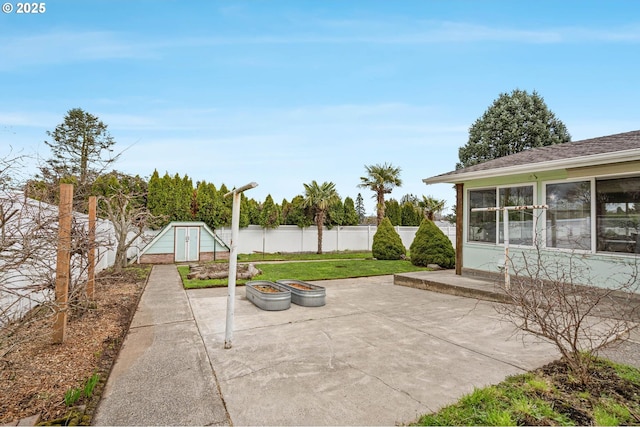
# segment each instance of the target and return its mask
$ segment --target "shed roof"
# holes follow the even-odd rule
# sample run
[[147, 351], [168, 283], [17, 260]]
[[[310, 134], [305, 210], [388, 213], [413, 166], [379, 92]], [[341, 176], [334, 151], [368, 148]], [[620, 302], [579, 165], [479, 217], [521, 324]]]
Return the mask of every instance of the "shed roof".
[[441, 183], [456, 183], [468, 180], [486, 177], [512, 175], [517, 174], [562, 169], [628, 161], [640, 160], [640, 130], [628, 132], [531, 149], [432, 177], [423, 180], [426, 184]]
[[226, 243], [220, 239], [218, 235], [202, 221], [173, 221], [168, 224], [144, 247], [140, 253], [140, 256], [144, 254], [149, 248], [153, 247], [155, 243], [159, 240], [170, 230], [176, 227], [201, 227], [214, 238], [217, 243], [226, 248], [230, 249]]

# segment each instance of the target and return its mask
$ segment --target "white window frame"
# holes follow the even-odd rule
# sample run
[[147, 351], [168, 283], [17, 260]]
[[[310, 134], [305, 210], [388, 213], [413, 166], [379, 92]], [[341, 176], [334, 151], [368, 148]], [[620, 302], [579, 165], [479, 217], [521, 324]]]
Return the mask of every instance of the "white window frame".
[[[493, 189], [495, 191], [496, 203], [499, 203], [500, 195], [500, 189], [520, 187], [532, 187], [533, 204], [537, 204], [537, 182], [533, 181], [534, 182], [529, 182], [497, 185], [469, 188], [465, 193], [466, 202], [465, 205], [466, 206], [464, 218], [464, 243], [467, 244], [489, 245], [499, 247], [504, 247], [504, 242], [500, 242], [500, 234], [499, 229], [502, 225], [502, 221], [499, 210], [495, 212], [496, 218], [496, 234], [494, 242], [473, 241], [468, 239], [469, 223], [470, 217], [469, 219], [470, 191], [476, 191], [489, 190]], [[528, 245], [514, 244], [510, 241], [510, 247], [521, 248], [530, 248], [535, 247], [535, 240], [536, 232], [538, 229], [538, 220], [537, 215], [533, 214], [532, 228], [533, 240], [532, 245]]]
[[547, 185], [560, 184], [576, 182], [589, 182], [591, 195], [590, 202], [590, 212], [591, 216], [590, 233], [590, 245], [591, 249], [587, 250], [582, 249], [562, 248], [547, 246], [547, 212], [545, 209], [542, 218], [543, 220], [541, 229], [542, 247], [551, 251], [555, 251], [571, 253], [592, 254], [596, 254], [596, 219], [595, 217], [596, 207], [595, 186], [596, 178], [594, 177], [585, 177], [581, 178], [576, 178], [560, 180], [541, 181], [542, 189], [542, 199], [546, 204], [547, 196]]

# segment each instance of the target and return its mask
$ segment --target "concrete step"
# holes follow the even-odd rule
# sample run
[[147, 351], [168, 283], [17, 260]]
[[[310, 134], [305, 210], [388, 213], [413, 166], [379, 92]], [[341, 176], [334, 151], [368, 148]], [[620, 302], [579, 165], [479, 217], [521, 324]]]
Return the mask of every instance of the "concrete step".
[[505, 303], [509, 302], [509, 298], [500, 286], [498, 282], [487, 279], [475, 278], [464, 276], [455, 275], [454, 270], [443, 270], [439, 271], [425, 271], [395, 274], [394, 277], [394, 284], [458, 296]]

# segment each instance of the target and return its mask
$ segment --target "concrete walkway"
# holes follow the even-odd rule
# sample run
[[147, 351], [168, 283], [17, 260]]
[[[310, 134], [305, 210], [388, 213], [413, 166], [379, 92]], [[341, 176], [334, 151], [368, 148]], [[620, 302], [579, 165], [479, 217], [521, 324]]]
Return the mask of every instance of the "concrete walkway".
[[193, 316], [190, 304], [175, 265], [156, 265], [153, 269], [128, 333], [108, 381], [101, 401], [94, 416], [93, 425], [229, 425], [230, 420], [219, 392], [215, 375]]
[[175, 266], [155, 266], [94, 418], [95, 425], [389, 425], [412, 422], [421, 414], [434, 411], [478, 387], [499, 382], [507, 376], [536, 368], [557, 358], [555, 349], [528, 336], [515, 335], [512, 325], [500, 321], [494, 303], [393, 285], [393, 276], [315, 282], [327, 288], [327, 304], [322, 307], [307, 308], [293, 305], [287, 311], [263, 312], [246, 299], [244, 287], [237, 288], [233, 348], [224, 349], [227, 288], [184, 291]]

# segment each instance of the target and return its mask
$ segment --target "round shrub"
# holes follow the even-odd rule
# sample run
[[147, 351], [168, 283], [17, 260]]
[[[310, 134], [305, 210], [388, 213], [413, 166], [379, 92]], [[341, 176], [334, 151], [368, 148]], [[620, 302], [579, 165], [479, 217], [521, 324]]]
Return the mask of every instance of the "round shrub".
[[426, 266], [429, 264], [436, 264], [444, 268], [453, 268], [455, 265], [455, 252], [452, 244], [449, 238], [431, 221], [425, 218], [422, 222], [418, 230], [410, 247], [410, 255], [412, 264], [419, 266]]
[[402, 243], [400, 236], [393, 227], [390, 220], [385, 217], [378, 227], [373, 239], [372, 250], [373, 257], [380, 260], [396, 260], [404, 258], [406, 254], [406, 249]]

